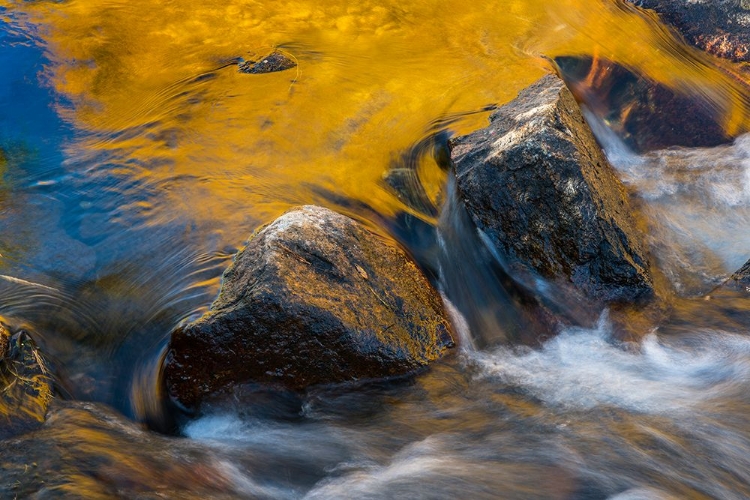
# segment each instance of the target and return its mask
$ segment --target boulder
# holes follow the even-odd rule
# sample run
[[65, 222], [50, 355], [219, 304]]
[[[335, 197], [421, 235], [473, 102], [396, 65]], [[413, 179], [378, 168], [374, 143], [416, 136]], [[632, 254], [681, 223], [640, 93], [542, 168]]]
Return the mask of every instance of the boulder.
[[554, 59], [562, 76], [578, 101], [583, 103], [633, 150], [640, 153], [675, 146], [698, 147], [710, 147], [731, 142], [733, 138], [724, 128], [724, 117], [704, 96], [684, 94], [611, 61], [583, 56], [562, 56]]
[[592, 136], [572, 95], [557, 76], [548, 75], [521, 92], [518, 97], [491, 114], [489, 127], [450, 141], [451, 157], [455, 171], [459, 198], [463, 201], [475, 225], [503, 258], [513, 272], [531, 273], [553, 281], [570, 283], [589, 298], [601, 302], [625, 302], [645, 300], [653, 296], [653, 281], [650, 273], [645, 244], [632, 215], [628, 194]]
[[449, 323], [440, 297], [417, 267], [401, 249], [385, 241], [352, 219], [320, 207], [306, 206], [288, 212], [252, 236], [225, 274], [219, 297], [203, 317], [173, 331], [164, 365], [166, 387], [172, 399], [188, 408], [195, 408], [205, 396], [238, 383], [253, 382], [299, 391], [313, 385], [372, 379], [412, 374], [441, 356], [454, 344]]
[[23, 331], [12, 334], [4, 324], [0, 323], [0, 439], [23, 433], [39, 427], [44, 423], [53, 392], [52, 382], [47, 365], [29, 335]]
[[715, 56], [728, 59], [734, 62], [750, 62], [750, 0], [715, 0], [707, 1], [685, 0], [627, 0], [639, 7], [655, 11], [663, 22], [671, 26], [677, 31], [691, 44]]

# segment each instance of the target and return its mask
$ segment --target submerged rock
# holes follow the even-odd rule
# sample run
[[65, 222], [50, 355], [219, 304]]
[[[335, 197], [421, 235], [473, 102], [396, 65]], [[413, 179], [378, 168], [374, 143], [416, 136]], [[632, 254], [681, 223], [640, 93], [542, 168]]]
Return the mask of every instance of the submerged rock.
[[444, 354], [453, 344], [450, 327], [439, 295], [405, 253], [349, 218], [320, 207], [306, 206], [288, 212], [252, 236], [225, 274], [220, 294], [208, 313], [198, 320], [173, 331], [164, 368], [166, 386], [171, 397], [188, 408], [196, 407], [203, 397], [236, 383], [257, 382], [293, 390], [301, 390], [311, 385], [381, 378], [411, 374]]
[[451, 156], [456, 174], [458, 192], [475, 224], [514, 270], [532, 271], [547, 279], [568, 281], [590, 298], [602, 302], [635, 301], [653, 296], [653, 285], [642, 235], [636, 226], [626, 191], [591, 134], [572, 95], [557, 76], [548, 75], [521, 92], [517, 98], [492, 114], [490, 126], [450, 142]]
[[627, 0], [639, 7], [655, 11], [663, 21], [677, 30], [691, 44], [713, 55], [736, 62], [750, 62], [750, 0], [715, 0], [707, 1], [685, 0]]
[[249, 60], [240, 62], [237, 67], [241, 73], [255, 74], [259, 74], [283, 71], [296, 67], [297, 63], [286, 55], [279, 51], [275, 51], [257, 61]]
[[555, 61], [563, 77], [578, 101], [582, 102], [632, 149], [637, 152], [645, 152], [672, 146], [709, 147], [731, 142], [733, 137], [726, 132], [722, 123], [724, 116], [700, 95], [686, 95], [610, 61], [588, 57], [557, 57]]
[[242, 473], [259, 462], [238, 465], [239, 461], [220, 459], [210, 449], [185, 439], [168, 438], [142, 429], [103, 404], [56, 401], [50, 408], [48, 419], [38, 430], [11, 439], [0, 439], [0, 498], [57, 498], [224, 499], [273, 497], [272, 492], [253, 482], [250, 476]]
[[23, 331], [13, 334], [0, 322], [0, 439], [19, 434], [39, 427], [43, 424], [53, 394], [52, 383], [46, 364], [29, 335]]

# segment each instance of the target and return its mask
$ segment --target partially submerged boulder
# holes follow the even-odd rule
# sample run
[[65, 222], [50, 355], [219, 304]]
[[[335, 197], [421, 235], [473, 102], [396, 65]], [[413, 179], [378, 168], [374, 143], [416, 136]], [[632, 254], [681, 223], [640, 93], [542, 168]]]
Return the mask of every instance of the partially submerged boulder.
[[731, 142], [734, 137], [725, 131], [723, 115], [704, 96], [683, 94], [636, 72], [611, 61], [584, 56], [563, 56], [554, 58], [562, 76], [578, 101], [583, 103], [633, 150], [640, 153], [675, 146], [698, 147], [710, 147]]
[[164, 369], [166, 386], [171, 398], [189, 408], [196, 407], [205, 396], [237, 383], [256, 382], [293, 390], [302, 390], [311, 385], [400, 376], [413, 373], [444, 354], [453, 344], [450, 326], [440, 297], [417, 267], [401, 249], [388, 243], [350, 218], [320, 207], [306, 206], [288, 212], [252, 236], [225, 274], [220, 294], [208, 313], [196, 321], [179, 328], [172, 335]]
[[652, 10], [659, 14], [660, 18], [679, 32], [691, 44], [713, 55], [736, 62], [750, 62], [750, 0], [715, 0], [707, 1], [685, 0], [627, 0], [639, 7]]
[[52, 380], [45, 362], [29, 335], [22, 331], [12, 334], [6, 326], [0, 323], [0, 439], [30, 431], [41, 426], [44, 422], [53, 393]]
[[451, 155], [456, 175], [458, 192], [474, 222], [513, 270], [531, 271], [547, 279], [568, 281], [591, 299], [604, 302], [637, 301], [653, 296], [653, 284], [643, 239], [632, 216], [628, 195], [591, 134], [572, 95], [557, 76], [548, 75], [521, 92], [517, 98], [493, 113], [489, 127], [450, 141]]

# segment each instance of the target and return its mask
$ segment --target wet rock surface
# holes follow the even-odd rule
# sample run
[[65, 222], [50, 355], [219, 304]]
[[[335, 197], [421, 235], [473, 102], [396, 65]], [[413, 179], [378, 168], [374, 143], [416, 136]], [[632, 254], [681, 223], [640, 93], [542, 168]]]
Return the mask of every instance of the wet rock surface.
[[588, 57], [557, 57], [555, 61], [563, 77], [578, 101], [582, 102], [635, 152], [645, 152], [674, 146], [709, 147], [731, 142], [733, 137], [726, 132], [721, 122], [721, 113], [706, 101], [701, 101], [698, 96], [687, 96], [610, 61]]
[[188, 441], [165, 437], [145, 431], [104, 405], [95, 403], [67, 402], [56, 401], [51, 407], [47, 421], [40, 429], [18, 437], [0, 440], [0, 498], [175, 498], [267, 498], [270, 494], [261, 487], [257, 487], [232, 464], [214, 457], [212, 453]]
[[381, 378], [411, 374], [443, 355], [453, 343], [449, 324], [439, 295], [403, 251], [387, 243], [352, 219], [320, 207], [306, 206], [288, 212], [252, 236], [225, 274], [220, 294], [208, 313], [198, 320], [173, 332], [163, 372], [171, 398], [192, 409], [207, 395], [236, 383], [255, 382], [300, 391], [311, 385]]
[[750, 292], [750, 259], [743, 266], [732, 274], [717, 290], [724, 290], [738, 292], [742, 292], [744, 295]]
[[732, 275], [730, 279], [739, 284], [743, 286], [750, 286], [750, 259], [737, 271]]
[[491, 124], [486, 128], [451, 141], [451, 156], [456, 174], [458, 192], [475, 224], [513, 269], [524, 271], [530, 270], [547, 279], [568, 281], [593, 300], [606, 302], [637, 301], [653, 296], [653, 286], [642, 236], [632, 216], [628, 195], [591, 134], [572, 95], [557, 76], [548, 75], [521, 92], [515, 100], [502, 107], [491, 116]]
[[677, 30], [691, 44], [713, 55], [736, 62], [750, 62], [750, 2], [746, 0], [717, 0], [705, 1], [683, 0], [627, 0], [639, 7], [655, 11], [663, 21]]
[[0, 439], [30, 431], [41, 426], [44, 422], [53, 393], [52, 380], [47, 366], [36, 346], [28, 334], [22, 331], [12, 334], [9, 329], [0, 323]]
[[275, 51], [264, 57], [260, 58], [256, 61], [252, 60], [243, 61], [238, 64], [238, 69], [241, 73], [254, 74], [259, 74], [277, 72], [291, 69], [297, 66], [296, 62], [280, 51]]

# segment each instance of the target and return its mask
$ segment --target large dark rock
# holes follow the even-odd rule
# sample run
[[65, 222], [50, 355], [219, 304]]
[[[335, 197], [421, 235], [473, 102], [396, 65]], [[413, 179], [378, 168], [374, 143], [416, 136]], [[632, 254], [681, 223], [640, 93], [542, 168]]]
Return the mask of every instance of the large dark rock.
[[731, 142], [733, 138], [724, 128], [724, 115], [700, 94], [686, 95], [611, 61], [583, 56], [562, 56], [555, 59], [562, 76], [578, 101], [582, 102], [632, 149], [637, 152], [645, 152], [675, 146], [700, 147], [710, 147]]
[[558, 77], [549, 74], [520, 93], [518, 97], [494, 113], [487, 128], [451, 141], [451, 155], [456, 173], [458, 192], [474, 222], [513, 269], [533, 272], [547, 279], [570, 282], [591, 299], [605, 302], [646, 300], [654, 293], [644, 242], [632, 216], [628, 195], [591, 134], [572, 95]]
[[0, 322], [0, 439], [29, 431], [41, 426], [44, 422], [53, 393], [52, 382], [47, 365], [29, 335], [22, 331], [13, 334]]
[[691, 44], [711, 54], [737, 62], [750, 62], [750, 0], [712, 0], [706, 1], [684, 0], [627, 0], [638, 6], [655, 11], [663, 21], [677, 30]]
[[208, 313], [198, 320], [173, 332], [163, 372], [170, 397], [187, 407], [195, 407], [204, 396], [236, 383], [257, 382], [299, 391], [311, 385], [380, 378], [410, 374], [440, 357], [453, 342], [441, 298], [405, 253], [349, 218], [320, 207], [306, 206], [288, 212], [253, 236], [226, 272], [220, 294]]

